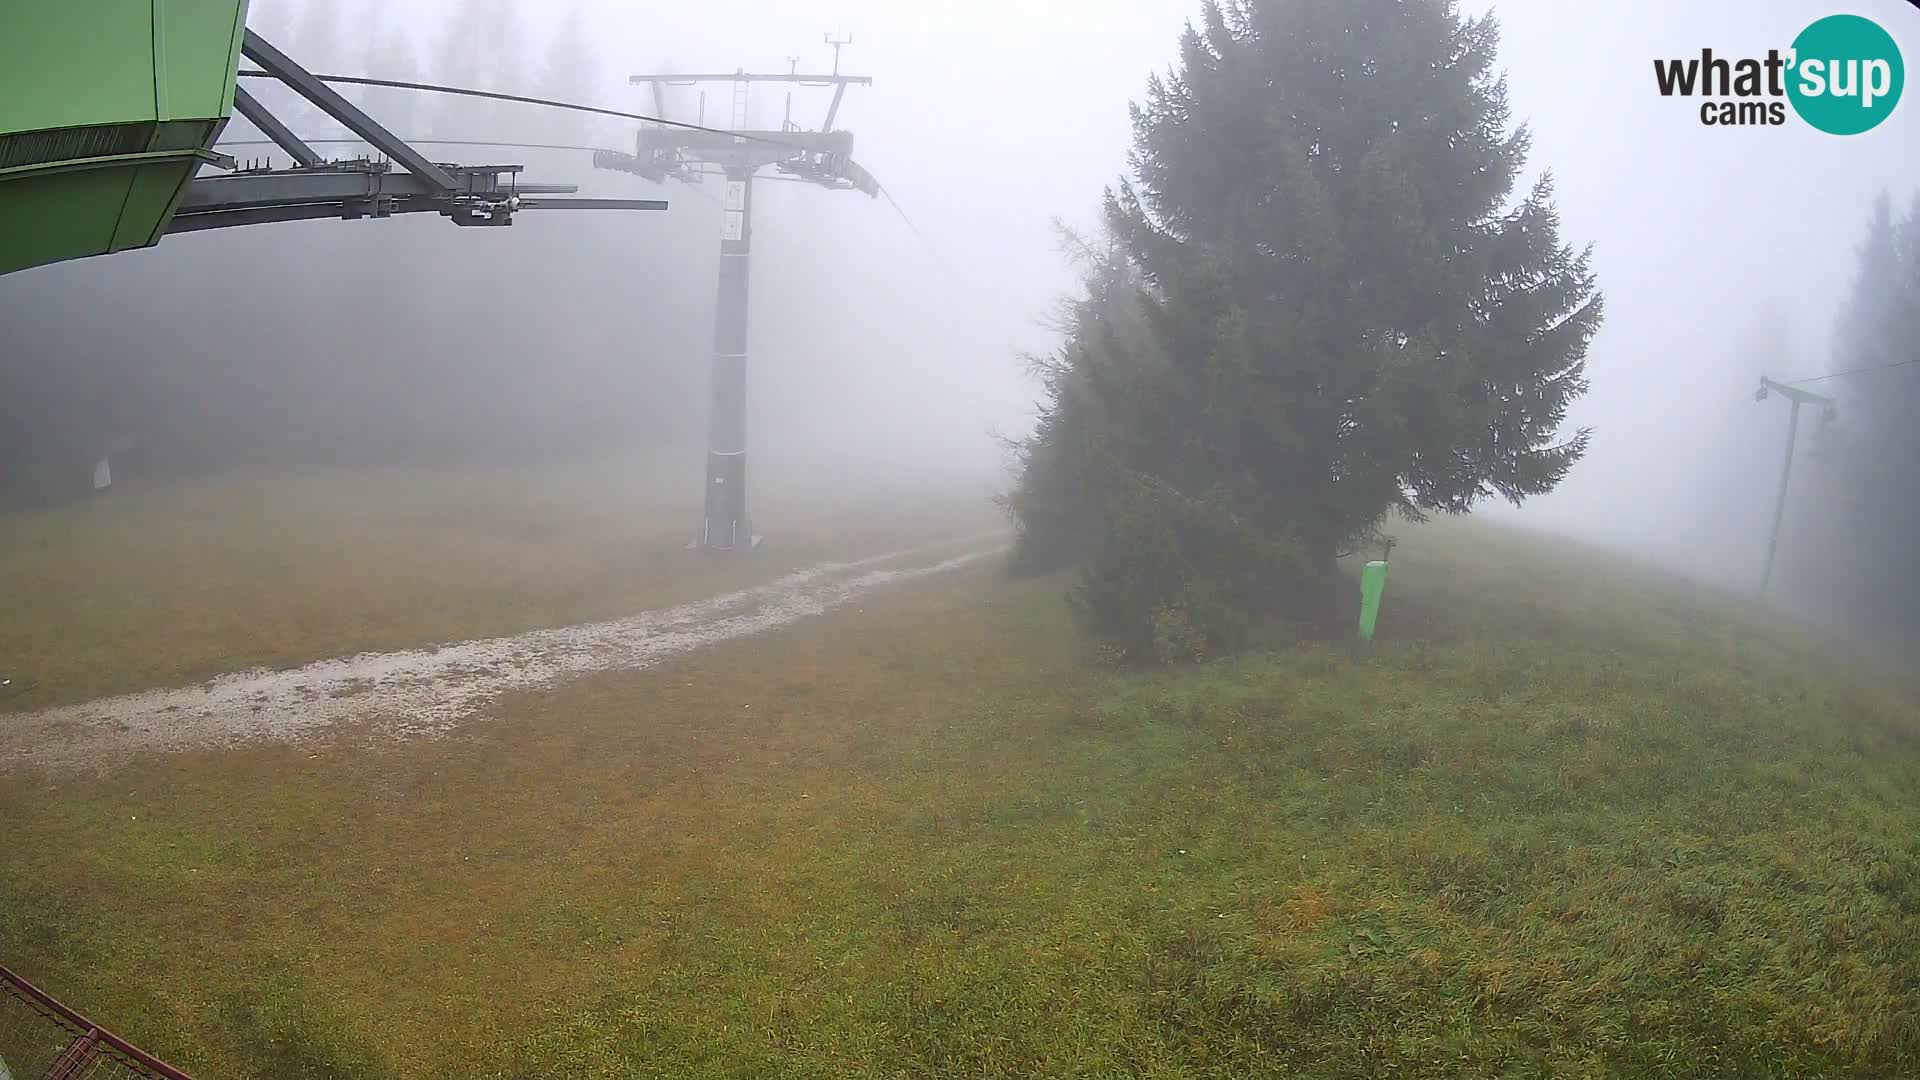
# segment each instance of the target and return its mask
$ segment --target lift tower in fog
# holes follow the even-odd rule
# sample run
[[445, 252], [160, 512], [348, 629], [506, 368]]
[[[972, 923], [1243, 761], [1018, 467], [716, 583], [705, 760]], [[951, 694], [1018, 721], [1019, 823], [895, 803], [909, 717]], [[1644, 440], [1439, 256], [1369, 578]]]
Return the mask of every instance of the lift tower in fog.
[[[725, 133], [647, 125], [638, 130], [635, 155], [611, 151], [596, 152], [594, 166], [635, 174], [657, 182], [673, 179], [697, 184], [712, 174], [724, 178], [724, 198], [713, 351], [704, 522], [690, 547], [727, 551], [755, 549], [762, 540], [753, 530], [747, 507], [747, 417], [746, 406], [749, 276], [755, 175], [770, 166], [788, 179], [877, 196], [880, 188], [874, 178], [851, 158], [853, 134], [833, 126], [848, 85], [869, 86], [872, 78], [839, 73], [839, 49], [852, 41], [826, 36], [836, 55], [831, 74], [800, 74], [794, 60], [787, 74], [663, 74], [631, 76], [630, 84], [650, 86], [655, 115], [666, 117], [666, 87], [726, 82], [732, 86], [729, 130]], [[753, 83], [777, 83], [834, 90], [822, 126], [812, 131], [792, 122], [792, 90], [787, 91], [785, 115], [780, 129], [746, 129], [749, 89]], [[706, 124], [704, 93], [697, 122]]]
[[1787, 500], [1802, 405], [1821, 406], [1825, 421], [1831, 422], [1836, 415], [1837, 403], [1831, 398], [1762, 376], [1760, 389], [1755, 394], [1755, 401], [1765, 401], [1771, 393], [1777, 392], [1791, 402], [1789, 432], [1762, 575], [1757, 594], [1764, 599], [1771, 580]]

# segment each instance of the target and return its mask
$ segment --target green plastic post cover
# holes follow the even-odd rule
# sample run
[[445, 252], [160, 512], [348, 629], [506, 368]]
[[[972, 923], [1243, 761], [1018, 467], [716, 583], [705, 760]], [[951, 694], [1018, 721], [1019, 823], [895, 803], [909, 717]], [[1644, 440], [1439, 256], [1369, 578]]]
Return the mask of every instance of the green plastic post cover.
[[1371, 561], [1364, 566], [1361, 576], [1361, 604], [1359, 628], [1361, 638], [1370, 642], [1374, 638], [1377, 619], [1387, 578], [1388, 563], [1383, 561]]

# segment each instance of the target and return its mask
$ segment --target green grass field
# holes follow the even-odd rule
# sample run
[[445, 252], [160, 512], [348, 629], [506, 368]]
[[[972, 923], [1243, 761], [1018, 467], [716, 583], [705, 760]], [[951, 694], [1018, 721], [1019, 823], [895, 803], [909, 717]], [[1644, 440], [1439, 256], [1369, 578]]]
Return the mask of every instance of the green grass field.
[[[1066, 621], [1063, 578], [1015, 582], [984, 568], [910, 584], [776, 634], [504, 701], [495, 716], [443, 741], [367, 746], [359, 740], [166, 757], [104, 777], [0, 775], [0, 961], [200, 1077], [1054, 1076], [1549, 1077], [1893, 1076], [1920, 1073], [1920, 694], [1728, 599], [1555, 541], [1461, 522], [1408, 532], [1397, 552], [1377, 649], [1319, 643], [1182, 672], [1131, 675], [1093, 666]], [[266, 602], [148, 582], [198, 612], [197, 665], [261, 649], [244, 630]], [[591, 607], [551, 581], [474, 583], [531, 600], [434, 611], [435, 636]], [[151, 666], [132, 630], [98, 646], [102, 686], [167, 679], [193, 665]], [[289, 656], [341, 639], [368, 594], [347, 589]], [[560, 542], [592, 579], [596, 550], [573, 535], [525, 540], [524, 565]], [[164, 531], [149, 534], [153, 567], [182, 556]], [[358, 640], [397, 641], [416, 629], [394, 621]], [[335, 558], [319, 534], [291, 560]], [[439, 565], [422, 549], [392, 556], [398, 566]]]
[[877, 553], [999, 525], [989, 506], [915, 501], [887, 493], [831, 496], [794, 490], [778, 476], [754, 506], [776, 541], [754, 560], [690, 558], [682, 549], [700, 520], [698, 459], [641, 463], [614, 458], [566, 468], [468, 471], [322, 471], [231, 476], [202, 483], [126, 492], [51, 511], [0, 516], [0, 674], [15, 681], [0, 691], [0, 712], [39, 708], [123, 692], [184, 684], [254, 666], [287, 667], [319, 659], [572, 624], [711, 596], [826, 559]]

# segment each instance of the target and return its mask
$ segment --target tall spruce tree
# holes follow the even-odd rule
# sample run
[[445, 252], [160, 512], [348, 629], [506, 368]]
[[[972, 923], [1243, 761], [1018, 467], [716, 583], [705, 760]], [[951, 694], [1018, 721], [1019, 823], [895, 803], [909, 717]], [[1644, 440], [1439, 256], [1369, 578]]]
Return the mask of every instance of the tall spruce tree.
[[1261, 608], [1299, 608], [1342, 547], [1370, 534], [1391, 510], [1463, 512], [1488, 495], [1517, 502], [1555, 487], [1586, 448], [1587, 432], [1559, 435], [1569, 403], [1585, 391], [1585, 354], [1603, 313], [1587, 257], [1562, 243], [1548, 177], [1517, 202], [1511, 197], [1530, 144], [1525, 127], [1511, 127], [1505, 82], [1493, 70], [1498, 31], [1492, 17], [1463, 18], [1453, 0], [1210, 0], [1182, 38], [1178, 69], [1150, 82], [1146, 103], [1135, 105], [1131, 177], [1106, 197], [1107, 221], [1141, 278], [1150, 350], [1160, 363], [1115, 362], [1112, 334], [1083, 374], [1099, 418], [1083, 441], [1087, 486], [1105, 506], [1076, 605], [1086, 622], [1128, 652], [1225, 648]]
[[[602, 86], [603, 72], [581, 10], [577, 4], [568, 8], [550, 43], [544, 66], [538, 78], [535, 93], [546, 98], [582, 102], [596, 102], [610, 99]], [[543, 139], [558, 142], [582, 141], [592, 137], [593, 122], [579, 112], [542, 116], [539, 121]]]
[[1147, 362], [1144, 351], [1150, 347], [1138, 301], [1142, 278], [1108, 233], [1091, 241], [1056, 221], [1063, 251], [1081, 274], [1082, 294], [1063, 300], [1049, 326], [1063, 337], [1063, 344], [1050, 354], [1025, 356], [1028, 368], [1039, 379], [1045, 396], [1033, 434], [1012, 444], [1021, 484], [1002, 501], [1018, 526], [1009, 568], [1018, 575], [1049, 574], [1084, 554], [1098, 530], [1098, 496], [1092, 485], [1098, 476], [1089, 459], [1091, 429], [1105, 421], [1089, 382], [1092, 367]]
[[1920, 519], [1920, 428], [1914, 421], [1920, 410], [1920, 356], [1920, 193], [1902, 217], [1885, 195], [1877, 200], [1859, 254], [1852, 290], [1836, 327], [1832, 371], [1851, 373], [1825, 387], [1840, 401], [1832, 454], [1808, 476], [1797, 529], [1801, 550], [1788, 554], [1801, 585], [1799, 600], [1859, 633], [1896, 632], [1905, 642], [1920, 634], [1920, 577], [1898, 570], [1909, 563]]

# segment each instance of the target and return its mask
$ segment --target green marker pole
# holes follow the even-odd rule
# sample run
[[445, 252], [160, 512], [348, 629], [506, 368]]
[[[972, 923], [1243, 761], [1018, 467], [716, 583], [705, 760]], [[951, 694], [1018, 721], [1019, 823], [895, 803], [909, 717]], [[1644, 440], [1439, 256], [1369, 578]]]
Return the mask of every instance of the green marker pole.
[[1387, 577], [1388, 563], [1384, 561], [1371, 561], [1364, 566], [1361, 576], [1361, 602], [1359, 630], [1362, 639], [1370, 643], [1374, 638], [1377, 619]]

